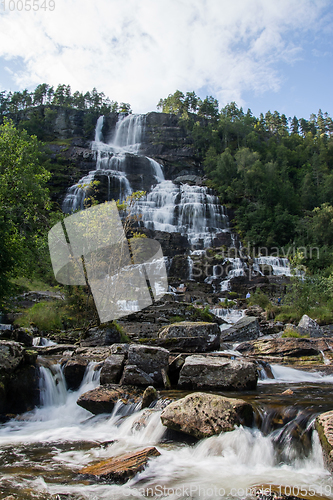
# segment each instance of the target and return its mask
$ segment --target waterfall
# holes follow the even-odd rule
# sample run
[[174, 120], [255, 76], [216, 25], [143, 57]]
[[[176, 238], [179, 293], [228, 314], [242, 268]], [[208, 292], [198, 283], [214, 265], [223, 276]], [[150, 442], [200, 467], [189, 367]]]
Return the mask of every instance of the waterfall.
[[282, 258], [271, 256], [261, 256], [254, 259], [253, 270], [262, 274], [259, 265], [268, 265], [272, 267], [272, 275], [280, 275], [291, 276], [291, 273], [289, 261], [287, 258]]
[[194, 186], [186, 184], [176, 184], [169, 180], [165, 180], [162, 166], [154, 159], [139, 155], [140, 146], [143, 135], [145, 123], [144, 115], [131, 115], [125, 116], [119, 116], [112, 139], [109, 144], [104, 143], [102, 133], [104, 118], [100, 117], [97, 121], [95, 132], [95, 138], [91, 146], [94, 152], [96, 161], [96, 169], [84, 177], [76, 184], [69, 188], [63, 203], [63, 212], [70, 213], [84, 208], [84, 201], [91, 182], [106, 177], [107, 188], [106, 201], [110, 201], [113, 192], [113, 198], [123, 201], [134, 191], [129, 176], [134, 174], [130, 159], [143, 158], [151, 172], [144, 173], [146, 182], [149, 174], [148, 182], [151, 187], [147, 195], [138, 202], [136, 209], [141, 216], [142, 224], [149, 229], [171, 232], [179, 232], [186, 237], [193, 248], [205, 248], [211, 246], [216, 235], [222, 232], [229, 232], [228, 217], [216, 196], [206, 186]]

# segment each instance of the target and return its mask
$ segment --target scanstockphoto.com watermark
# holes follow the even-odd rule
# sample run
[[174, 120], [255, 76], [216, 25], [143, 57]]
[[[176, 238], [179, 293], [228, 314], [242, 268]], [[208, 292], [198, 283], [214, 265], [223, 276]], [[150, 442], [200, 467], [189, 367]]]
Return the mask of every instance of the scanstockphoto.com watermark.
[[29, 11], [33, 12], [42, 11], [54, 11], [56, 6], [55, 1], [53, 0], [0, 0], [0, 11], [10, 12], [17, 11], [19, 12], [24, 11], [29, 12]]
[[203, 486], [195, 484], [183, 485], [172, 487], [157, 484], [152, 487], [132, 488], [126, 488], [124, 492], [124, 497], [131, 498], [138, 498], [142, 497], [153, 498], [170, 498], [174, 499], [195, 498], [207, 499], [214, 498], [232, 498], [236, 499], [273, 497], [275, 493], [279, 496], [292, 496], [302, 498], [308, 498], [320, 496], [330, 496], [332, 493], [332, 487], [328, 485], [258, 485], [250, 487], [234, 487], [228, 488], [216, 486]]

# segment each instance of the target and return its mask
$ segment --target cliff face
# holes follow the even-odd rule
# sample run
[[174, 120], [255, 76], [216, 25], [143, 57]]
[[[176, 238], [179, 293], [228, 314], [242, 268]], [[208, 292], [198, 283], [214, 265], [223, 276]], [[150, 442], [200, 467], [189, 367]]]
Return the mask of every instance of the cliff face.
[[[200, 184], [203, 170], [194, 147], [190, 132], [185, 129], [177, 116], [162, 113], [152, 112], [144, 116], [144, 125], [141, 140], [140, 157], [130, 154], [126, 154], [126, 174], [134, 191], [140, 190], [147, 191], [151, 190], [151, 166], [145, 156], [152, 158], [163, 165], [164, 178], [192, 184]], [[85, 111], [74, 110], [63, 108], [58, 108], [52, 118], [52, 125], [54, 133], [57, 139], [49, 143], [52, 169], [54, 173], [51, 183], [52, 195], [53, 199], [61, 204], [68, 188], [79, 181], [83, 177], [96, 168], [96, 154], [91, 149], [91, 143], [94, 139], [97, 116], [94, 125], [89, 134], [88, 139], [84, 128], [87, 118], [91, 119], [91, 115]], [[102, 202], [108, 191], [111, 198], [118, 198], [119, 187], [115, 181], [111, 186], [107, 175], [102, 173], [96, 177], [100, 180], [98, 197]], [[114, 135], [118, 117], [114, 112], [104, 117], [102, 132], [103, 141], [107, 143], [111, 141]]]

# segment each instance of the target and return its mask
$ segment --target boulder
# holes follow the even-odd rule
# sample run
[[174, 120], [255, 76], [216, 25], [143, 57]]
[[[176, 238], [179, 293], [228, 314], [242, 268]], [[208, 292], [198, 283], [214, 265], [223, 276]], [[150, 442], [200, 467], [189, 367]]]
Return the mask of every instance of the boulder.
[[87, 359], [85, 359], [79, 356], [75, 356], [75, 357], [68, 360], [64, 363], [63, 367], [63, 371], [67, 386], [68, 390], [77, 390], [80, 386], [82, 382], [88, 363]]
[[159, 347], [153, 347], [145, 345], [130, 345], [128, 353], [128, 365], [135, 365], [148, 375], [153, 380], [146, 385], [154, 385], [163, 386], [163, 379], [161, 370], [164, 369], [168, 372], [169, 350]]
[[118, 383], [121, 377], [124, 365], [125, 359], [125, 354], [115, 354], [110, 356], [105, 360], [101, 370], [100, 377], [100, 383], [104, 385], [105, 384], [109, 384]]
[[290, 357], [315, 356], [319, 355], [321, 350], [327, 350], [327, 345], [321, 347], [315, 339], [301, 338], [276, 338], [268, 340], [265, 339], [242, 343], [237, 346], [237, 350], [243, 354], [254, 356], [267, 356]]
[[137, 391], [133, 388], [124, 387], [120, 387], [116, 385], [110, 384], [106, 385], [100, 386], [83, 394], [78, 398], [77, 403], [80, 406], [94, 414], [111, 413], [117, 401], [121, 400], [124, 404], [137, 403], [140, 401], [141, 392]]
[[142, 402], [141, 409], [148, 408], [152, 402], [156, 400], [158, 397], [156, 389], [152, 386], [148, 386], [145, 390], [142, 397]]
[[155, 447], [148, 447], [142, 450], [133, 452], [117, 457], [109, 458], [91, 466], [86, 467], [80, 470], [79, 473], [96, 480], [124, 483], [129, 479], [135, 476], [137, 473], [142, 471], [146, 466], [149, 458], [155, 456], [161, 455]]
[[112, 347], [108, 347], [105, 346], [101, 347], [82, 347], [78, 348], [75, 350], [75, 354], [87, 359], [90, 361], [99, 362], [103, 361], [112, 354]]
[[178, 388], [191, 389], [204, 389], [227, 390], [252, 390], [256, 388], [257, 384], [258, 375], [255, 363], [240, 358], [232, 360], [228, 358], [209, 356], [193, 355], [186, 358], [185, 362], [180, 372], [178, 383]]
[[1, 338], [14, 341], [19, 343], [22, 344], [27, 347], [31, 347], [33, 344], [33, 335], [34, 333], [32, 328], [16, 328], [13, 330], [9, 329], [4, 331], [1, 336]]
[[14, 372], [23, 361], [24, 359], [24, 350], [22, 346], [18, 342], [1, 340], [0, 343], [0, 373], [2, 372], [9, 373]]
[[112, 345], [110, 349], [111, 354], [123, 354], [127, 359], [127, 356], [129, 348], [129, 344], [125, 343], [116, 343]]
[[183, 321], [181, 322], [172, 324], [162, 329], [159, 334], [159, 338], [169, 341], [173, 348], [177, 346], [178, 350], [181, 350], [185, 352], [205, 352], [215, 350], [219, 348], [220, 340], [220, 329], [216, 323], [202, 322], [195, 322]]
[[321, 338], [319, 337], [324, 337], [324, 334], [325, 335], [323, 330], [318, 324], [315, 320], [311, 319], [308, 315], [303, 315], [301, 319], [298, 324], [297, 329], [300, 334], [305, 335], [310, 335], [310, 337]]
[[161, 413], [161, 418], [162, 424], [171, 429], [184, 432], [199, 439], [208, 437], [223, 432], [232, 431], [236, 425], [242, 425], [251, 426], [253, 417], [253, 410], [250, 404], [240, 399], [227, 398], [222, 396], [197, 392], [189, 395], [168, 405]]
[[242, 342], [258, 338], [260, 334], [259, 323], [258, 318], [253, 316], [245, 316], [238, 321], [232, 326], [230, 328], [226, 329], [221, 332], [221, 342]]
[[318, 433], [323, 451], [324, 458], [326, 467], [333, 473], [333, 410], [320, 414], [317, 418], [315, 424], [316, 429]]
[[126, 365], [124, 369], [122, 377], [120, 381], [120, 385], [148, 386], [154, 384], [153, 378], [144, 371], [140, 369], [137, 365]]
[[80, 342], [80, 346], [85, 347], [107, 346], [112, 344], [121, 342], [121, 333], [116, 327], [112, 325], [111, 327], [101, 328], [97, 327], [91, 329], [85, 339]]

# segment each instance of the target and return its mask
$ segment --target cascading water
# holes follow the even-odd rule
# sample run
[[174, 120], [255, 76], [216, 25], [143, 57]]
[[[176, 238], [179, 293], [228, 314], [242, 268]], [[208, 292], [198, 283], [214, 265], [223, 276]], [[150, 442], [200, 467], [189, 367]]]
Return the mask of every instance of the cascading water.
[[282, 258], [271, 256], [259, 256], [261, 257], [254, 258], [253, 269], [256, 272], [262, 273], [259, 266], [262, 265], [271, 266], [273, 275], [280, 275], [291, 276], [291, 273], [289, 261], [287, 258]]
[[112, 139], [109, 144], [103, 143], [103, 116], [98, 119], [95, 132], [95, 140], [92, 144], [92, 149], [95, 153], [96, 161], [96, 170], [91, 172], [69, 189], [63, 203], [63, 211], [67, 213], [84, 208], [84, 202], [88, 188], [93, 181], [107, 177], [107, 189], [106, 200], [110, 201], [112, 192], [113, 197], [122, 201], [134, 191], [131, 184], [129, 170], [133, 171], [133, 167], [128, 167], [129, 159], [143, 158], [145, 162], [146, 176], [149, 175], [151, 188], [146, 196], [139, 200], [136, 209], [141, 216], [142, 224], [149, 229], [171, 232], [178, 232], [187, 237], [192, 246], [202, 248], [210, 246], [216, 234], [228, 231], [228, 218], [217, 197], [211, 193], [209, 189], [203, 186], [191, 186], [187, 184], [177, 184], [165, 179], [161, 165], [153, 159], [139, 155], [141, 141], [144, 128], [144, 115], [130, 115], [119, 117]]
[[[260, 426], [251, 428], [239, 427], [234, 430], [203, 440], [192, 446], [165, 438], [165, 429], [161, 423], [160, 410], [148, 409], [140, 410], [117, 403], [112, 414], [93, 416], [75, 403], [81, 393], [93, 388], [98, 384], [98, 371], [92, 362], [78, 391], [66, 391], [60, 365], [49, 365], [42, 370], [42, 385], [47, 395], [42, 406], [18, 419], [14, 419], [0, 426], [0, 491], [5, 496], [13, 495], [17, 499], [57, 500], [61, 497], [79, 500], [142, 498], [148, 497], [159, 498], [164, 491], [165, 497], [175, 500], [180, 498], [207, 499], [224, 497], [230, 499], [253, 498], [263, 485], [272, 485], [273, 490], [288, 493], [288, 487], [295, 496], [298, 488], [333, 498], [333, 487], [331, 475], [324, 468], [322, 453], [317, 433], [313, 431], [315, 409], [303, 410], [295, 407], [276, 409], [276, 405], [267, 406], [270, 396], [263, 394], [265, 403], [260, 409]], [[161, 455], [150, 460], [145, 470], [123, 485], [106, 483], [91, 483], [77, 474], [81, 467], [142, 448], [156, 445]], [[267, 391], [282, 377], [290, 380], [300, 377], [296, 370], [280, 372], [273, 366], [274, 371], [278, 379], [266, 385], [264, 380], [257, 386]], [[307, 393], [312, 392], [315, 383], [328, 385], [330, 392], [332, 382], [322, 378], [316, 382], [313, 373], [311, 387], [304, 387]], [[322, 405], [323, 399], [318, 398], [315, 404]], [[274, 418], [276, 412], [282, 418]]]

